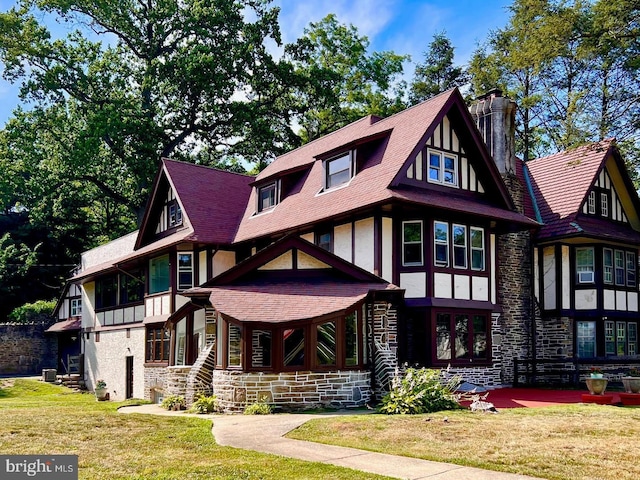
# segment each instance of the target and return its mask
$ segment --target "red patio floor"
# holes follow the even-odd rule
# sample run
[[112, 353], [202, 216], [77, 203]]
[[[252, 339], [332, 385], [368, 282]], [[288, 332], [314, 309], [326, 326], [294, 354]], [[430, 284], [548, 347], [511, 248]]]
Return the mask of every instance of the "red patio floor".
[[[504, 408], [538, 407], [562, 405], [563, 404], [582, 403], [582, 394], [588, 393], [587, 389], [583, 390], [553, 390], [530, 388], [502, 388], [489, 391], [486, 401], [493, 403], [497, 409]], [[619, 403], [620, 398], [618, 393], [613, 392], [613, 397], [612, 404]]]

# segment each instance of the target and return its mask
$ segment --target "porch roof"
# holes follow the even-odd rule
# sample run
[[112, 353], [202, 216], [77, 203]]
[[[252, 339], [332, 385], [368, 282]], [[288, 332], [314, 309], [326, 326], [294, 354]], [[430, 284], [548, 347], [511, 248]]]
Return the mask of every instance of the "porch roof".
[[196, 296], [207, 294], [212, 305], [217, 311], [236, 320], [244, 322], [282, 323], [310, 319], [340, 313], [352, 307], [364, 299], [373, 291], [402, 291], [393, 284], [369, 283], [313, 282], [283, 282], [279, 283], [234, 285], [192, 289], [188, 292]]
[[71, 331], [79, 331], [81, 328], [81, 318], [73, 318], [57, 322], [47, 329], [44, 333], [57, 333]]

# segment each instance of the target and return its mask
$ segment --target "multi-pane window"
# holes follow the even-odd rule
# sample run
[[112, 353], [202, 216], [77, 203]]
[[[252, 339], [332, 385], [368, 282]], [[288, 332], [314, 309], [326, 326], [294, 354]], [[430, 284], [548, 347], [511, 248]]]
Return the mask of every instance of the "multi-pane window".
[[325, 189], [329, 189], [348, 183], [354, 175], [353, 157], [350, 151], [342, 155], [326, 161], [325, 164]]
[[403, 235], [402, 239], [403, 247], [403, 266], [416, 266], [423, 265], [423, 225], [422, 221], [406, 221], [402, 223], [403, 229]]
[[176, 200], [174, 200], [168, 204], [168, 224], [169, 228], [178, 226], [182, 224], [182, 211], [179, 205]]
[[632, 252], [626, 252], [626, 268], [627, 286], [631, 287], [636, 286], [636, 255]]
[[356, 313], [350, 313], [345, 319], [345, 366], [357, 366], [359, 361], [358, 348], [358, 319]]
[[143, 301], [144, 296], [145, 278], [141, 270], [135, 270], [129, 274], [121, 273], [119, 276], [119, 304], [129, 304]]
[[268, 368], [272, 366], [272, 332], [269, 330], [252, 330], [252, 347], [251, 364], [252, 368]]
[[232, 367], [241, 367], [241, 335], [242, 331], [240, 326], [229, 323], [228, 326], [228, 333], [227, 366]]
[[485, 266], [484, 237], [484, 230], [479, 228], [472, 227], [470, 228], [471, 234], [471, 266], [472, 270], [484, 270]]
[[604, 248], [603, 251], [603, 280], [605, 284], [613, 284], [613, 267], [614, 269], [613, 260], [613, 249]]
[[595, 191], [591, 191], [589, 194], [588, 199], [588, 210], [589, 214], [595, 214], [596, 212], [596, 195]]
[[618, 321], [608, 320], [604, 322], [605, 324], [605, 354], [608, 356], [626, 356], [638, 354], [638, 337], [637, 322]]
[[258, 212], [260, 212], [271, 209], [276, 205], [278, 201], [277, 188], [277, 182], [273, 182], [269, 184], [258, 188]]
[[194, 271], [193, 252], [178, 252], [177, 256], [178, 258], [178, 291], [186, 290], [194, 287]]
[[296, 328], [294, 329], [287, 329], [283, 331], [282, 341], [283, 347], [283, 367], [304, 367], [305, 347], [305, 330], [302, 328]]
[[118, 275], [112, 275], [99, 279], [96, 283], [96, 309], [115, 307], [118, 303]]
[[316, 325], [316, 365], [321, 366], [334, 366], [336, 363], [336, 347], [337, 338], [336, 324], [335, 320]]
[[577, 321], [577, 356], [580, 358], [591, 358], [596, 357], [596, 321]]
[[457, 177], [457, 157], [454, 155], [436, 151], [429, 150], [428, 154], [429, 162], [429, 174], [428, 178], [430, 182], [453, 186], [457, 186], [458, 182]]
[[466, 226], [458, 225], [454, 224], [452, 227], [453, 249], [454, 268], [467, 268], [467, 230]]
[[588, 248], [576, 248], [576, 263], [577, 283], [594, 283], [594, 249], [590, 247]]
[[601, 206], [601, 215], [605, 217], [609, 217], [609, 209], [608, 194], [603, 192], [600, 194]]
[[468, 313], [436, 312], [435, 359], [440, 362], [461, 363], [467, 364], [473, 360], [488, 360], [490, 356], [489, 340], [489, 325], [487, 315], [478, 313]]
[[332, 231], [323, 231], [315, 234], [315, 243], [321, 248], [329, 252], [333, 252], [333, 235]]
[[624, 252], [616, 249], [615, 254], [615, 284], [621, 286], [625, 286], [625, 261]]
[[449, 265], [449, 242], [448, 223], [435, 221], [434, 224], [434, 263], [436, 266], [445, 267]]
[[160, 327], [148, 327], [146, 333], [146, 348], [145, 361], [148, 363], [164, 363], [169, 361], [170, 330]]
[[82, 313], [82, 303], [81, 299], [71, 299], [70, 304], [70, 316], [80, 316]]
[[149, 264], [149, 294], [151, 294], [168, 291], [170, 287], [170, 279], [169, 254], [150, 259]]

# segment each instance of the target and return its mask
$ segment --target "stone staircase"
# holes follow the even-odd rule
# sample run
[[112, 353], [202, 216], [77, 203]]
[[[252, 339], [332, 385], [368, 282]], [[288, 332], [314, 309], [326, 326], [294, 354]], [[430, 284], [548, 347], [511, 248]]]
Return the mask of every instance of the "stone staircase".
[[57, 378], [56, 383], [67, 387], [76, 390], [86, 390], [86, 386], [84, 381], [81, 375], [77, 374], [71, 374], [69, 375], [58, 375]]

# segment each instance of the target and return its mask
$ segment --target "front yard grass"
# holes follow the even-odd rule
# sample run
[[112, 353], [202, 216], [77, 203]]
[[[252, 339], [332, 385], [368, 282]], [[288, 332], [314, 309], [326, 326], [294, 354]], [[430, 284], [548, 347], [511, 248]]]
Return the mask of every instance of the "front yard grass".
[[498, 414], [478, 413], [462, 410], [412, 416], [406, 415], [371, 415], [345, 416], [314, 420], [303, 425], [287, 436], [293, 438], [431, 460], [558, 480], [636, 480], [640, 478], [640, 409], [590, 405], [571, 405], [558, 407], [503, 409]]
[[156, 479], [161, 480], [182, 479], [343, 479], [386, 478], [322, 464], [301, 461], [225, 447], [218, 446], [213, 438], [210, 420], [186, 417], [171, 417], [117, 413], [117, 407], [128, 403], [96, 402], [94, 395], [73, 393], [69, 389], [28, 379], [0, 380], [0, 454], [74, 454], [79, 456], [79, 479], [108, 479]]

